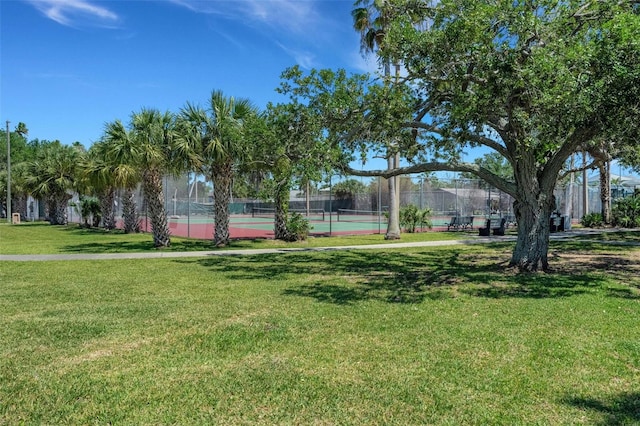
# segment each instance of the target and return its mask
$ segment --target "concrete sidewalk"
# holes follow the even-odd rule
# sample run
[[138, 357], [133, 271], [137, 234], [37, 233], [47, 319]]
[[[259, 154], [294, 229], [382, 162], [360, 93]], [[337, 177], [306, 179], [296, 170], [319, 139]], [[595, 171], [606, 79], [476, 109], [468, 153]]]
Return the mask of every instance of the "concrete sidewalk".
[[[151, 252], [113, 253], [98, 254], [94, 253], [70, 254], [0, 255], [0, 261], [36, 261], [101, 260], [134, 259], [173, 258], [254, 255], [280, 253], [361, 250], [446, 246], [480, 244], [515, 241], [516, 236], [505, 236], [475, 237], [471, 239], [418, 242], [408, 242], [386, 243], [365, 245], [285, 248], [261, 249], [222, 249], [207, 251], [199, 251], [177, 252], [159, 250]], [[578, 229], [565, 232], [551, 234], [550, 239], [555, 240], [569, 239], [579, 236], [585, 236], [618, 231], [617, 229], [605, 230]], [[640, 243], [628, 242], [614, 242], [607, 242], [616, 245], [640, 246]], [[583, 240], [587, 241], [597, 241], [602, 242], [601, 240]]]

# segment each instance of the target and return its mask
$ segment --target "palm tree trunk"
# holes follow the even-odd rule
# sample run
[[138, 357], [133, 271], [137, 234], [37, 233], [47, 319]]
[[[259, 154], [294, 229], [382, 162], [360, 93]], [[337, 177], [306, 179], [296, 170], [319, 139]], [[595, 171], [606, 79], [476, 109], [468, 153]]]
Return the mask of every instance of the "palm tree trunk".
[[148, 206], [154, 243], [154, 247], [158, 248], [170, 246], [170, 232], [168, 226], [167, 214], [165, 209], [163, 187], [161, 174], [155, 170], [146, 170], [143, 176], [143, 189], [145, 197]]
[[65, 225], [68, 223], [67, 210], [67, 205], [68, 201], [73, 197], [65, 192], [61, 193], [53, 194], [49, 197], [48, 201], [49, 213], [49, 220], [50, 224], [55, 225]]
[[215, 219], [214, 242], [215, 246], [219, 247], [227, 245], [230, 239], [229, 228], [229, 206], [231, 191], [231, 185], [233, 177], [232, 161], [226, 160], [218, 164], [214, 165], [213, 169], [212, 180], [214, 187], [214, 203]]
[[603, 222], [606, 224], [611, 224], [611, 182], [610, 161], [606, 160], [599, 163], [600, 180], [601, 215], [602, 213]]
[[128, 234], [129, 233], [136, 233], [140, 232], [140, 226], [137, 213], [137, 208], [133, 191], [130, 189], [125, 189], [122, 199], [123, 209], [122, 213], [123, 217], [124, 225], [124, 232]]
[[102, 211], [103, 225], [106, 230], [114, 230], [116, 225], [115, 216], [114, 202], [115, 196], [115, 188], [109, 187], [103, 190], [99, 196], [101, 211]]

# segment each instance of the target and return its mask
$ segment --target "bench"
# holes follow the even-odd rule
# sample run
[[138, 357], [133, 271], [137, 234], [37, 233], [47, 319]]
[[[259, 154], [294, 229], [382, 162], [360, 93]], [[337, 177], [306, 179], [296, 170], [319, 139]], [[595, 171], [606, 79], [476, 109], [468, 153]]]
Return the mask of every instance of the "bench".
[[504, 216], [506, 220], [505, 226], [508, 228], [511, 226], [515, 227], [516, 225], [517, 227], [517, 222], [516, 218], [514, 214], [508, 214]]
[[490, 233], [493, 232], [493, 235], [500, 236], [505, 236], [505, 230], [506, 218], [498, 218], [496, 219], [487, 219], [484, 227], [478, 228], [479, 232], [479, 236], [490, 236]]
[[459, 225], [459, 217], [455, 216], [454, 216], [452, 217], [451, 217], [450, 221], [447, 225], [447, 230], [448, 232], [451, 228], [458, 229]]
[[565, 229], [565, 218], [564, 216], [560, 216], [554, 215], [556, 216], [551, 216], [550, 221], [550, 231], [551, 233], [558, 232], [563, 232]]
[[450, 221], [447, 225], [447, 232], [452, 228], [456, 230], [463, 229], [473, 229], [473, 224], [474, 216], [452, 216]]

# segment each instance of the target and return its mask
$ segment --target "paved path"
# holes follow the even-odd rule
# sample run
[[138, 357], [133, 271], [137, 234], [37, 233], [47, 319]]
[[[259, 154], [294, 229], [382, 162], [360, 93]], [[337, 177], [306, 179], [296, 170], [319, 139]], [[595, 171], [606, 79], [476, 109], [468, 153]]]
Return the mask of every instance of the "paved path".
[[[440, 241], [387, 243], [363, 245], [316, 247], [278, 248], [266, 249], [223, 249], [207, 251], [189, 251], [185, 252], [167, 251], [114, 253], [50, 254], [16, 255], [0, 255], [0, 261], [46, 261], [69, 260], [103, 260], [126, 259], [173, 258], [220, 256], [258, 255], [263, 254], [315, 251], [317, 252], [328, 251], [387, 249], [414, 247], [424, 247], [481, 244], [495, 242], [515, 241], [516, 237], [512, 236], [497, 237], [493, 236], [461, 240], [446, 240]], [[603, 232], [616, 232], [616, 229], [604, 230], [576, 229], [566, 232], [551, 234], [550, 238], [554, 240], [567, 239], [579, 236], [597, 235]], [[640, 243], [630, 242], [613, 242], [607, 243], [621, 245], [640, 246]], [[602, 242], [602, 240], [592, 240]]]

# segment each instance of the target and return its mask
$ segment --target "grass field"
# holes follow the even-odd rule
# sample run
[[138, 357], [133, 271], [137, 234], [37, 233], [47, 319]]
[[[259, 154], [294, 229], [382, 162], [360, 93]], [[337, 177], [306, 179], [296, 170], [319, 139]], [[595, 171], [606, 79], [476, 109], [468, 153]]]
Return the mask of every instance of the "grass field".
[[[640, 247], [610, 242], [638, 243], [639, 233], [607, 234], [607, 242], [589, 241], [552, 242], [552, 274], [518, 275], [504, 268], [512, 247], [510, 243], [473, 246], [283, 253], [243, 257], [53, 262], [0, 262], [0, 424], [316, 424], [320, 425], [413, 424], [545, 424], [630, 425], [640, 423]], [[60, 228], [0, 226], [0, 253], [7, 253], [7, 246], [48, 246], [51, 251]], [[91, 244], [99, 252], [108, 252], [115, 245], [134, 251], [144, 249], [137, 235], [124, 238], [63, 230], [66, 250]]]
[[[19, 226], [10, 226], [0, 223], [0, 254], [48, 254], [144, 252], [154, 250], [151, 233], [125, 234], [121, 231], [107, 232], [100, 229], [89, 229], [74, 225], [53, 227], [43, 221], [38, 223], [26, 223]], [[319, 237], [296, 243], [287, 243], [270, 239], [234, 239], [226, 249], [245, 249], [264, 248], [342, 246], [349, 245], [378, 244], [386, 242], [382, 235], [352, 235], [354, 236]], [[454, 232], [425, 232], [412, 234], [403, 234], [401, 240], [388, 241], [389, 244], [402, 242], [452, 240], [457, 239], [474, 238], [478, 233]], [[191, 239], [171, 236], [172, 245], [166, 251], [193, 251], [216, 250], [211, 240]]]

